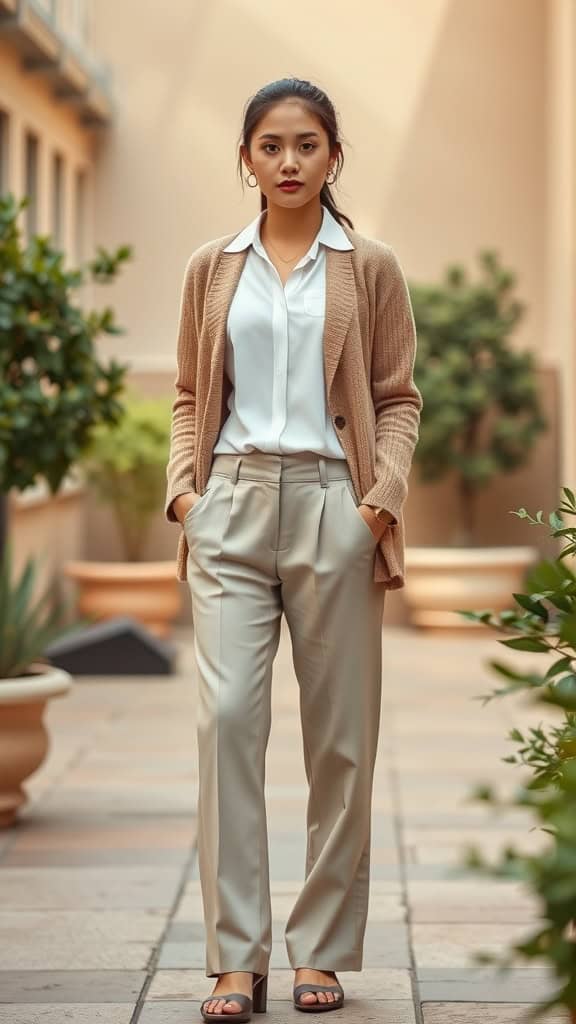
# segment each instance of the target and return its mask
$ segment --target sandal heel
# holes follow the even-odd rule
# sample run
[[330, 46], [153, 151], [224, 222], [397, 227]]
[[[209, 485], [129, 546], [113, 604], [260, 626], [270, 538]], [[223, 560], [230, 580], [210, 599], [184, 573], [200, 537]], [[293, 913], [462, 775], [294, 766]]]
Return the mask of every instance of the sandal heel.
[[265, 1013], [267, 1005], [267, 994], [268, 974], [260, 975], [253, 983], [253, 1013]]

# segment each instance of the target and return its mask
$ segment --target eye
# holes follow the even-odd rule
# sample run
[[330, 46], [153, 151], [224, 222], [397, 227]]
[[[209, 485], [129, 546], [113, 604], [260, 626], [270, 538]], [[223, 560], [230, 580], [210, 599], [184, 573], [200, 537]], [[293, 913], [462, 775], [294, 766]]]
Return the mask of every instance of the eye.
[[[267, 143], [262, 146], [264, 151], [268, 151], [270, 147], [278, 148], [276, 144], [271, 143]], [[302, 144], [302, 145], [311, 147], [307, 152], [313, 151], [316, 147], [312, 142], [306, 142]]]

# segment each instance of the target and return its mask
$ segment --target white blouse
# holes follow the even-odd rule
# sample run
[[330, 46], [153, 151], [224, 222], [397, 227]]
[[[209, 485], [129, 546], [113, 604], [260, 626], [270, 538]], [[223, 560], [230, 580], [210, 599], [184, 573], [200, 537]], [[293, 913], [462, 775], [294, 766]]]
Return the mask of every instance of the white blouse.
[[333, 458], [345, 457], [326, 405], [322, 342], [325, 300], [325, 246], [345, 250], [355, 248], [329, 209], [322, 204], [323, 218], [321, 226], [308, 251], [294, 267], [284, 286], [261, 241], [260, 226], [267, 211], [263, 211], [222, 251], [235, 252], [251, 246], [228, 313], [225, 370], [233, 386], [228, 401], [229, 414], [220, 431], [213, 453], [244, 453], [255, 449], [276, 454], [309, 451]]

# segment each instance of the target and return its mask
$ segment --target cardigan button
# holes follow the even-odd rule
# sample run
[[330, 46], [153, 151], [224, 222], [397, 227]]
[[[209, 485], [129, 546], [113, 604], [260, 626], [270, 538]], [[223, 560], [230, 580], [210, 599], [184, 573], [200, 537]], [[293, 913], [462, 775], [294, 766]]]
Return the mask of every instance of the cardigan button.
[[334, 420], [336, 427], [341, 428], [342, 428], [346, 425], [346, 421], [345, 417], [341, 415], [337, 415]]

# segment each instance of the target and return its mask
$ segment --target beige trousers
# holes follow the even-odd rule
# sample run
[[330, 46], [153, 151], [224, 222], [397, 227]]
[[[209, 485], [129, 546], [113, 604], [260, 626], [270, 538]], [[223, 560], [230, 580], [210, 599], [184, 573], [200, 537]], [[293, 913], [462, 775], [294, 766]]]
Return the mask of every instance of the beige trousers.
[[372, 787], [381, 701], [381, 631], [385, 589], [371, 578], [377, 540], [358, 510], [346, 459], [328, 459], [309, 452], [279, 455], [256, 451], [245, 455], [215, 454], [206, 490], [183, 520], [190, 550], [187, 568], [191, 596], [198, 681], [198, 857], [206, 936], [206, 977], [229, 971], [268, 972], [272, 940], [265, 785], [265, 757], [270, 728], [272, 665], [278, 646], [282, 611], [286, 616], [299, 688], [305, 769], [309, 787], [305, 881], [284, 929], [290, 966], [308, 966], [324, 970], [361, 971], [369, 892]]

